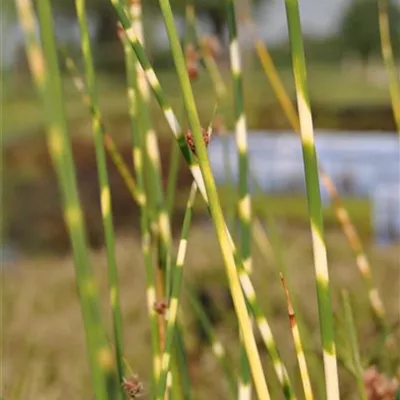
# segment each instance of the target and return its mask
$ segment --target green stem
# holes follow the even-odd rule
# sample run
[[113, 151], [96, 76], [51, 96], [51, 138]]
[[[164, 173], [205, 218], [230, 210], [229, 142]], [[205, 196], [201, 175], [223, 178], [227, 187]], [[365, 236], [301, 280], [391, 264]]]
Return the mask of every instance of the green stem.
[[300, 124], [307, 194], [315, 266], [317, 293], [323, 353], [326, 390], [328, 400], [334, 400], [339, 399], [339, 389], [337, 365], [333, 323], [332, 309], [326, 248], [324, 240], [323, 223], [318, 171], [318, 166], [314, 138], [313, 125], [307, 88], [306, 69], [298, 2], [294, 0], [285, 0], [287, 18], [292, 55], [293, 67]]
[[118, 275], [115, 252], [115, 243], [112, 214], [112, 207], [106, 160], [106, 154], [103, 139], [103, 133], [100, 111], [97, 96], [95, 74], [92, 56], [86, 11], [86, 5], [85, 0], [75, 0], [75, 4], [77, 13], [81, 37], [81, 47], [83, 56], [86, 79], [86, 91], [91, 103], [92, 122], [92, 126], [94, 137], [97, 167], [100, 187], [101, 210], [103, 226], [105, 237], [105, 242], [108, 270], [110, 300], [112, 312], [115, 354], [119, 382], [122, 382], [122, 378], [124, 374], [123, 361], [123, 338]]
[[89, 261], [86, 242], [86, 233], [78, 193], [70, 139], [68, 133], [62, 93], [62, 86], [56, 52], [56, 44], [54, 38], [54, 28], [49, 0], [38, 0], [39, 23], [43, 48], [43, 53], [40, 45], [36, 40], [33, 8], [30, 2], [21, 0], [17, 4], [18, 11], [25, 38], [26, 50], [37, 90], [43, 102], [48, 120], [48, 145], [54, 167], [56, 171], [62, 196], [65, 220], [71, 241], [79, 296], [94, 390], [97, 399], [120, 398], [120, 390], [111, 349], [107, 341], [106, 334], [102, 323], [98, 300], [97, 288]]
[[361, 400], [367, 400], [367, 396], [364, 383], [363, 376], [363, 368], [361, 362], [359, 349], [356, 332], [350, 299], [347, 291], [342, 291], [342, 299], [344, 311], [345, 324], [347, 333], [348, 342], [350, 345], [351, 352], [353, 365], [356, 379], [359, 398]]
[[157, 393], [157, 399], [161, 400], [164, 398], [171, 357], [172, 357], [172, 347], [174, 339], [175, 330], [175, 326], [177, 319], [179, 303], [179, 298], [183, 273], [183, 266], [185, 258], [187, 245], [187, 241], [192, 215], [192, 211], [197, 191], [197, 185], [193, 182], [190, 192], [186, 207], [185, 215], [183, 223], [174, 272], [171, 295], [168, 311], [168, 315], [166, 335], [165, 345], [162, 356], [162, 364], [158, 386]]
[[158, 326], [158, 318], [154, 308], [156, 300], [156, 296], [155, 273], [154, 269], [151, 249], [150, 226], [150, 212], [151, 208], [145, 188], [144, 163], [144, 145], [143, 141], [144, 131], [142, 120], [139, 115], [143, 109], [139, 107], [142, 100], [138, 87], [138, 77], [137, 60], [135, 55], [131, 48], [127, 39], [123, 36], [126, 69], [127, 73], [129, 112], [131, 124], [131, 134], [133, 159], [138, 191], [140, 196], [143, 200], [140, 206], [140, 216], [141, 244], [146, 273], [146, 287], [147, 311], [149, 316], [151, 341], [152, 346], [153, 384], [155, 390], [158, 381], [160, 369], [160, 336]]
[[396, 69], [392, 48], [390, 34], [389, 22], [388, 5], [388, 0], [378, 0], [379, 20], [379, 26], [381, 45], [382, 55], [385, 65], [389, 83], [389, 88], [392, 106], [396, 126], [399, 136], [400, 134], [400, 86]]
[[233, 299], [240, 325], [244, 333], [244, 341], [248, 355], [257, 392], [262, 398], [269, 399], [270, 397], [263, 373], [260, 359], [251, 327], [251, 322], [247, 312], [245, 303], [240, 285], [242, 284], [246, 297], [255, 299], [255, 293], [250, 281], [244, 271], [239, 281], [235, 262], [240, 265], [241, 261], [235, 257], [235, 250], [233, 242], [225, 223], [211, 169], [200, 129], [200, 125], [182, 53], [174, 24], [173, 16], [168, 3], [163, 5], [169, 8], [168, 15], [168, 30], [173, 33], [172, 47], [174, 56], [177, 62], [181, 86], [185, 87], [184, 94], [185, 103], [192, 129], [201, 169], [197, 161], [191, 153], [175, 116], [165, 97], [164, 93], [137, 37], [134, 33], [124, 11], [115, 0], [111, 0], [122, 24], [128, 35], [131, 44], [146, 74], [147, 79], [177, 140], [186, 161], [198, 186], [199, 191], [208, 204], [214, 221], [226, 268]]
[[[236, 24], [235, 6], [233, 0], [226, 0], [229, 38], [229, 45], [231, 69], [233, 85], [235, 124], [236, 142], [238, 153], [239, 179], [238, 180], [238, 215], [240, 223], [240, 252], [244, 267], [249, 274], [252, 269], [251, 250], [251, 202], [248, 183], [248, 175], [249, 169], [246, 115], [244, 110], [243, 89], [242, 81], [241, 60]], [[251, 377], [248, 362], [243, 344], [241, 344], [241, 371], [239, 385], [239, 399], [244, 400], [251, 398]]]

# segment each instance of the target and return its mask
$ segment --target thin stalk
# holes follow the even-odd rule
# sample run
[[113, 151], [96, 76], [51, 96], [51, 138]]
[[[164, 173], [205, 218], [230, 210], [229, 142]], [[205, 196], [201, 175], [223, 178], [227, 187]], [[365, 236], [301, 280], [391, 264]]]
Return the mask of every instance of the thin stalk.
[[291, 329], [297, 357], [298, 362], [301, 375], [303, 388], [306, 400], [310, 400], [314, 399], [311, 386], [310, 379], [302, 343], [298, 325], [291, 298], [285, 282], [282, 272], [280, 275], [282, 286], [286, 296], [290, 328]]
[[[362, 244], [360, 237], [352, 221], [348, 212], [344, 206], [339, 193], [334, 183], [320, 165], [319, 172], [322, 180], [327, 190], [332, 202], [336, 216], [340, 224], [342, 230], [356, 258], [356, 264], [366, 287], [371, 308], [375, 316], [384, 329], [387, 330], [386, 313], [381, 298], [373, 280], [372, 272], [370, 263]], [[299, 119], [294, 106], [286, 90], [265, 44], [260, 39], [255, 39], [255, 45], [263, 69], [281, 106], [285, 113], [295, 133], [301, 136]]]
[[[105, 132], [103, 123], [101, 127], [105, 147], [108, 153], [122, 178], [123, 179], [128, 190], [131, 195], [133, 201], [140, 205], [143, 203], [143, 199], [137, 188], [135, 180], [117, 148], [116, 144], [110, 135]], [[82, 79], [72, 58], [65, 53], [65, 65], [72, 78], [74, 84], [76, 88], [82, 96], [82, 99], [85, 105], [91, 110], [92, 106], [91, 100], [87, 93], [84, 80]]]
[[186, 254], [187, 242], [189, 230], [191, 222], [193, 207], [197, 192], [197, 186], [195, 182], [192, 185], [187, 203], [178, 250], [174, 272], [171, 295], [168, 311], [168, 318], [167, 322], [165, 346], [162, 355], [162, 366], [158, 383], [157, 396], [156, 398], [161, 400], [164, 398], [171, 358], [172, 346], [174, 341], [175, 327], [177, 319], [179, 304], [179, 298], [181, 290], [181, 285], [183, 274], [183, 266]]
[[212, 350], [224, 373], [227, 380], [231, 396], [231, 398], [237, 398], [236, 378], [234, 370], [232, 368], [232, 362], [228, 358], [225, 347], [221, 341], [219, 341], [215, 334], [211, 323], [208, 317], [195, 293], [195, 291], [190, 284], [186, 283], [185, 288], [192, 310], [196, 316], [205, 332], [211, 346]]
[[110, 301], [112, 313], [114, 340], [114, 348], [119, 382], [121, 382], [124, 374], [123, 361], [123, 337], [118, 275], [115, 251], [115, 243], [112, 212], [112, 206], [106, 160], [106, 152], [104, 147], [101, 117], [97, 96], [96, 83], [88, 26], [88, 22], [86, 14], [86, 4], [85, 0], [75, 0], [75, 4], [77, 13], [81, 39], [81, 46], [84, 63], [86, 82], [86, 90], [91, 102], [92, 126], [94, 137], [97, 167], [100, 187], [101, 210], [105, 241], [108, 271]]
[[367, 400], [367, 396], [364, 383], [363, 376], [363, 368], [361, 363], [360, 354], [357, 338], [352, 309], [350, 300], [349, 295], [347, 291], [342, 291], [342, 298], [344, 313], [345, 323], [347, 334], [348, 342], [350, 346], [355, 377], [356, 379], [359, 398], [362, 400]]
[[196, 148], [202, 169], [200, 169], [198, 162], [191, 153], [186, 143], [184, 135], [170, 106], [167, 101], [159, 82], [137, 38], [132, 29], [124, 11], [119, 5], [117, 1], [113, 0], [113, 4], [121, 22], [128, 35], [132, 47], [137, 55], [156, 98], [161, 107], [173, 133], [177, 140], [184, 158], [188, 164], [200, 192], [208, 205], [214, 220], [225, 263], [227, 273], [236, 311], [243, 330], [245, 342], [253, 375], [259, 395], [264, 399], [270, 398], [266, 383], [263, 377], [262, 368], [254, 337], [251, 330], [251, 322], [249, 318], [240, 285], [242, 286], [247, 298], [255, 298], [255, 293], [250, 280], [244, 271], [238, 280], [235, 261], [240, 265], [241, 261], [235, 257], [235, 247], [224, 220], [215, 184], [200, 130], [200, 126], [183, 57], [173, 21], [172, 13], [168, 4], [164, 4], [168, 9], [168, 30], [173, 32], [173, 52], [178, 59], [180, 83], [185, 87], [185, 103], [194, 134]]
[[144, 165], [143, 142], [143, 128], [139, 115], [140, 111], [139, 109], [140, 95], [138, 91], [137, 62], [136, 58], [126, 38], [122, 35], [127, 76], [127, 83], [129, 112], [131, 127], [132, 153], [137, 185], [138, 194], [142, 200], [140, 206], [140, 216], [141, 244], [146, 273], [146, 287], [147, 311], [149, 316], [152, 351], [152, 370], [153, 386], [155, 391], [158, 380], [160, 368], [160, 337], [158, 321], [158, 317], [155, 311], [154, 307], [156, 300], [155, 273], [153, 263], [151, 247], [150, 228], [150, 207], [148, 198], [145, 187]]
[[50, 5], [47, 0], [38, 0], [39, 21], [43, 50], [37, 40], [34, 32], [35, 24], [34, 12], [31, 3], [27, 1], [19, 0], [16, 5], [23, 30], [27, 55], [38, 93], [42, 100], [48, 120], [48, 145], [54, 167], [57, 175], [62, 196], [65, 220], [72, 246], [76, 276], [84, 327], [94, 391], [97, 399], [121, 398], [121, 393], [111, 349], [107, 341], [106, 334], [102, 321], [99, 307], [97, 290], [87, 251], [86, 234], [77, 187], [70, 139], [68, 133], [62, 93], [62, 86], [56, 52], [56, 44], [54, 38], [54, 28]]
[[167, 190], [166, 200], [167, 206], [167, 211], [171, 218], [173, 213], [176, 190], [177, 180], [179, 170], [180, 154], [178, 145], [174, 142], [172, 142], [171, 147], [170, 166], [168, 175]]
[[382, 56], [385, 64], [388, 80], [393, 113], [398, 134], [400, 135], [400, 86], [396, 69], [391, 42], [389, 25], [388, 4], [388, 0], [378, 0], [379, 22], [379, 26], [381, 46]]
[[[170, 220], [167, 209], [163, 191], [160, 157], [160, 153], [156, 134], [151, 124], [150, 107], [150, 95], [145, 72], [136, 58], [137, 81], [138, 93], [138, 108], [143, 131], [144, 131], [144, 146], [146, 158], [146, 167], [148, 168], [149, 188], [149, 195], [155, 207], [155, 215], [157, 223], [159, 239], [159, 267], [158, 274], [164, 275], [165, 282], [164, 293], [159, 295], [167, 298], [170, 296], [172, 277], [172, 266], [171, 262], [172, 248], [172, 244]], [[141, 0], [130, 1], [130, 13], [132, 20], [132, 29], [144, 49], [144, 40], [142, 18], [142, 4]]]
[[300, 126], [307, 194], [309, 214], [312, 238], [316, 279], [317, 294], [323, 353], [326, 390], [328, 400], [334, 400], [339, 399], [339, 387], [333, 321], [327, 257], [324, 239], [322, 211], [319, 183], [318, 165], [314, 139], [313, 124], [308, 95], [304, 49], [302, 37], [298, 0], [285, 0], [286, 10], [291, 48]]
[[[229, 48], [234, 100], [235, 128], [235, 135], [238, 152], [238, 164], [239, 168], [238, 189], [238, 200], [237, 207], [240, 226], [240, 244], [239, 248], [244, 267], [250, 275], [252, 270], [251, 247], [251, 202], [248, 181], [249, 164], [248, 157], [247, 128], [244, 106], [240, 49], [237, 34], [235, 7], [233, 0], [226, 0], [229, 38]], [[251, 399], [251, 376], [245, 349], [241, 340], [241, 369], [239, 384], [239, 400]]]
[[188, 371], [188, 362], [185, 351], [185, 345], [182, 330], [179, 323], [175, 326], [175, 339], [176, 357], [179, 371], [180, 375], [181, 386], [184, 400], [190, 400], [192, 396], [191, 395], [191, 388], [190, 379]]

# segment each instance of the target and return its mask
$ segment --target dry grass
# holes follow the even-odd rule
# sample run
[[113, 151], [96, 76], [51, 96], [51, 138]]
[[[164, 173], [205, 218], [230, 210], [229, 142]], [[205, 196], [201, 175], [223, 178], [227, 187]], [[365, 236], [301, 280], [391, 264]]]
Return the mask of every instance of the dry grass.
[[[4, 355], [5, 399], [92, 399], [89, 372], [86, 360], [83, 329], [75, 285], [72, 259], [68, 258], [37, 258], [4, 265], [3, 306]], [[145, 307], [145, 275], [138, 238], [127, 234], [119, 236], [117, 250], [124, 322], [126, 356], [133, 370], [147, 382], [150, 376], [150, 339]], [[185, 278], [194, 284], [208, 288], [222, 317], [216, 327], [218, 335], [229, 349], [233, 360], [237, 360], [236, 324], [232, 309], [225, 300], [223, 265], [212, 228], [207, 224], [193, 227], [190, 236], [187, 260], [185, 267]], [[339, 288], [349, 288], [356, 305], [355, 312], [362, 357], [372, 348], [377, 338], [365, 293], [351, 253], [340, 232], [332, 230], [327, 233], [328, 248], [334, 292], [334, 308], [338, 310]], [[298, 299], [297, 304], [312, 332], [311, 348], [318, 349], [319, 338], [311, 246], [308, 231], [302, 228], [281, 228], [285, 233], [284, 256], [289, 268], [287, 280]], [[258, 290], [258, 297], [271, 322], [283, 357], [295, 382], [299, 383], [282, 289], [273, 263], [261, 259], [258, 252], [254, 251], [256, 264], [254, 282]], [[183, 295], [185, 334], [194, 399], [229, 398], [219, 367], [208, 347], [201, 344], [192, 315]], [[369, 252], [375, 267], [375, 274], [392, 322], [399, 319], [399, 304], [395, 297], [400, 288], [398, 255], [399, 245], [382, 249], [370, 248]], [[100, 251], [92, 254], [92, 260], [102, 293], [104, 314], [108, 316], [106, 270], [104, 252]], [[354, 383], [349, 374], [341, 370], [341, 387], [343, 399], [353, 399]], [[315, 373], [321, 366], [313, 356], [311, 372], [315, 381], [319, 378]], [[273, 373], [269, 373], [272, 389], [277, 387]], [[266, 353], [262, 352], [263, 359], [267, 359]], [[280, 394], [273, 397], [279, 400]]]

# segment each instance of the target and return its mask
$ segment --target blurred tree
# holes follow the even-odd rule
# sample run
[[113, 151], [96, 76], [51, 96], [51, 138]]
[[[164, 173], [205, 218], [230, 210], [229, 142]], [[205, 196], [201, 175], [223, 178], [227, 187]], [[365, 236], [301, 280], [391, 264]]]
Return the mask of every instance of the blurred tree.
[[[359, 55], [365, 64], [372, 55], [380, 54], [380, 43], [377, 0], [353, 0], [349, 5], [342, 20], [340, 33], [343, 50], [353, 52]], [[400, 48], [400, 9], [393, 1], [388, 0], [388, 9], [390, 24], [392, 46], [394, 50]]]

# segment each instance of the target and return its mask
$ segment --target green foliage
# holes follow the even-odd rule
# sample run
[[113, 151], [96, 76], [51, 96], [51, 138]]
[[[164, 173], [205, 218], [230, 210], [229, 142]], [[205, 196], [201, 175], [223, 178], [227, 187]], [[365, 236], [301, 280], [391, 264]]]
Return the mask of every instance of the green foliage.
[[[361, 57], [363, 61], [367, 61], [370, 56], [380, 54], [381, 50], [380, 43], [377, 4], [376, 0], [353, 0], [349, 5], [347, 10], [344, 15], [341, 25], [341, 29], [340, 33], [342, 42], [343, 50], [357, 53]], [[388, 5], [388, 10], [390, 25], [390, 31], [393, 49], [400, 48], [400, 8], [391, 0]]]

